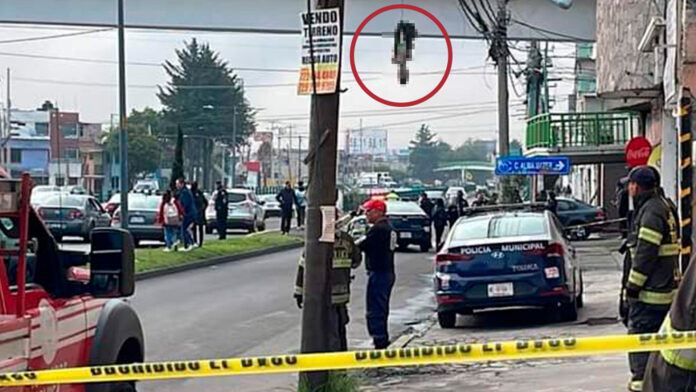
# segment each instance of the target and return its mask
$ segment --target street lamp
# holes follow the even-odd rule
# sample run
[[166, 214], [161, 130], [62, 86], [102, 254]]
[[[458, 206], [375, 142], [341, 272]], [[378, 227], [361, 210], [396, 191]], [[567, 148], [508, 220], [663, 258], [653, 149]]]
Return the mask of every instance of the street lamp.
[[[232, 107], [233, 111], [232, 132], [232, 173], [231, 171], [232, 178], [232, 182], [231, 186], [234, 187], [236, 183], [236, 137], [237, 125], [236, 127], [237, 119], [237, 109], [236, 105]], [[223, 175], [224, 183], [228, 182], [225, 180], [226, 175], [225, 158], [225, 153], [223, 150]], [[202, 109], [207, 110], [214, 110], [217, 108], [213, 105], [208, 104], [203, 106]]]

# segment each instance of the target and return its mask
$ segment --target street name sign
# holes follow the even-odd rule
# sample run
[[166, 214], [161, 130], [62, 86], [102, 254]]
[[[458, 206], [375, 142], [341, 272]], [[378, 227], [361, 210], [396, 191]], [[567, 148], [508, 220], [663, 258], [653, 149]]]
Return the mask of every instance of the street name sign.
[[550, 157], [536, 157], [532, 158], [507, 156], [509, 157], [498, 157], [496, 163], [495, 174], [499, 176], [514, 175], [566, 175], [570, 173], [571, 162], [569, 158], [564, 156]]

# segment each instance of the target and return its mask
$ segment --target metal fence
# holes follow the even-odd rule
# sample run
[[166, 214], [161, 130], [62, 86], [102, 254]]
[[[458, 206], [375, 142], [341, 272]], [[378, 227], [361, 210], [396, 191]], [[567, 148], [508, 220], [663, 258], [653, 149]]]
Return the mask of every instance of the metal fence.
[[601, 146], [604, 145], [623, 145], [633, 137], [639, 135], [640, 125], [639, 118], [635, 113], [627, 112], [606, 112], [602, 113], [549, 113], [536, 116], [528, 120], [526, 131], [526, 149], [537, 148]]

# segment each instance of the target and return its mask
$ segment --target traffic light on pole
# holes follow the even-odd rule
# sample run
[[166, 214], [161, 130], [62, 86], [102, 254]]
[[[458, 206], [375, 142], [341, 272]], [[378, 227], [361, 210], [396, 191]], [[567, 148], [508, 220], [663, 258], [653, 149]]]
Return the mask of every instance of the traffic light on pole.
[[409, 72], [405, 62], [412, 60], [412, 54], [414, 46], [414, 41], [417, 36], [417, 32], [414, 23], [408, 22], [402, 20], [398, 23], [394, 33], [394, 45], [392, 63], [399, 66], [398, 74], [399, 82], [403, 85], [408, 83], [409, 76]]

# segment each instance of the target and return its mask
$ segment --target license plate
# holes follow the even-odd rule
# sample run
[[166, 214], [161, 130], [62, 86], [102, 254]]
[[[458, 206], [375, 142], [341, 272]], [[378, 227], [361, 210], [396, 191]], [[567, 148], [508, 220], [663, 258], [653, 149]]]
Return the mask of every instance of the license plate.
[[145, 219], [144, 217], [140, 217], [136, 216], [137, 217], [131, 217], [130, 222], [132, 223], [141, 224], [145, 223]]
[[500, 297], [513, 296], [514, 294], [513, 287], [513, 283], [501, 283], [497, 284], [489, 284], [487, 289], [488, 293], [488, 297]]
[[408, 232], [403, 232], [399, 234], [400, 238], [412, 238], [412, 233]]

